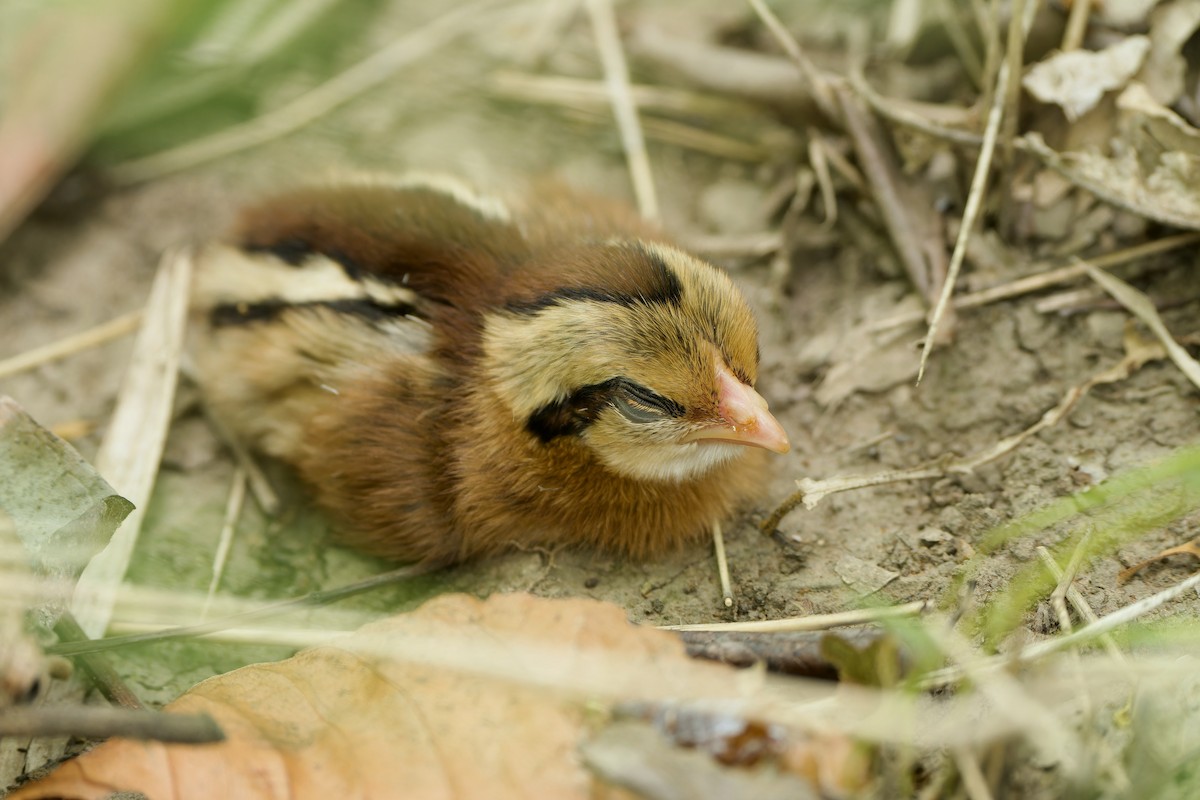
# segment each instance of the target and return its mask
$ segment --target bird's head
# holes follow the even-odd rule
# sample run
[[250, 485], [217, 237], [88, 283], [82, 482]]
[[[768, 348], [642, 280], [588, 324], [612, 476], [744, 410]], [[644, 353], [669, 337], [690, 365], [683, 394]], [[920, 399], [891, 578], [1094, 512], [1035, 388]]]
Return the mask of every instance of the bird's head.
[[513, 294], [484, 320], [484, 359], [489, 382], [530, 436], [548, 446], [565, 438], [590, 449], [604, 466], [628, 478], [685, 481], [744, 454], [748, 446], [782, 453], [790, 449], [787, 436], [754, 388], [759, 363], [756, 322], [740, 292], [721, 271], [670, 246], [636, 240], [610, 240], [564, 248], [512, 276]]

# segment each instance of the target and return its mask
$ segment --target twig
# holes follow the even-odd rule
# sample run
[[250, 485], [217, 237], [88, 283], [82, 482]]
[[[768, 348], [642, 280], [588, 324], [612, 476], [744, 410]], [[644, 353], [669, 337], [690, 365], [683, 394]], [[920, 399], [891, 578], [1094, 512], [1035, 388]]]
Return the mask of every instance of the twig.
[[778, 231], [768, 231], [759, 233], [733, 234], [697, 234], [685, 236], [685, 241], [688, 249], [713, 259], [722, 259], [742, 257], [759, 258], [778, 251], [782, 245], [782, 234]]
[[42, 737], [71, 736], [79, 738], [102, 739], [117, 736], [133, 739], [180, 743], [202, 744], [224, 741], [226, 735], [208, 714], [180, 714], [87, 706], [19, 707], [6, 709], [0, 716], [0, 738], [8, 736]]
[[[111, 702], [129, 710], [146, 710], [142, 701], [101, 653], [83, 653], [74, 657], [73, 661], [85, 672], [102, 695]], [[53, 627], [60, 642], [89, 642], [89, 638], [69, 610], [63, 612]]]
[[0, 379], [58, 360], [124, 336], [136, 330], [141, 322], [143, 312], [139, 309], [108, 321], [92, 328], [69, 336], [57, 341], [17, 355], [0, 362]]
[[1002, 139], [1004, 143], [1003, 163], [1010, 172], [1013, 166], [1013, 155], [1019, 116], [1021, 82], [1024, 44], [1027, 30], [1025, 17], [1027, 11], [1032, 12], [1036, 10], [1038, 0], [1012, 0], [1005, 52], [1005, 61], [998, 74], [996, 98], [1003, 100], [1004, 107], [1003, 116], [1004, 128]]
[[[837, 678], [837, 669], [821, 651], [821, 644], [829, 633], [825, 631], [810, 631], [765, 634], [730, 631], [677, 631], [690, 657], [716, 661], [738, 667], [747, 667], [762, 663], [769, 672], [831, 680]], [[877, 626], [839, 631], [836, 636], [860, 651], [888, 634]]]
[[733, 601], [731, 583], [722, 528], [719, 521], [714, 521], [712, 525], [712, 532], [715, 555], [723, 598], [723, 604], [725, 608], [733, 608]]
[[214, 557], [213, 572], [201, 613], [201, 619], [206, 618], [217, 589], [220, 583], [231, 546], [234, 533], [243, 508], [247, 484], [246, 471], [238, 465], [235, 470], [228, 497], [216, 553]]
[[[952, 301], [955, 310], [969, 309], [1020, 296], [1076, 280], [1087, 274], [1087, 266], [1081, 262], [1066, 266], [1052, 268], [993, 287], [959, 296]], [[1200, 233], [1190, 232], [1166, 237], [1109, 253], [1092, 259], [1089, 263], [1098, 268], [1107, 269], [1140, 259], [1200, 243]], [[925, 316], [921, 311], [899, 314], [878, 320], [869, 327], [873, 333], [920, 322]]]
[[926, 601], [915, 601], [903, 605], [863, 609], [827, 614], [774, 620], [658, 626], [662, 629], [677, 631], [728, 631], [769, 633], [815, 631], [843, 626], [867, 624], [889, 619], [918, 616], [925, 612], [929, 606]]
[[1087, 550], [1086, 544], [1090, 540], [1091, 534], [1090, 528], [1081, 537], [1066, 568], [1057, 578], [1057, 584], [1051, 595], [1051, 602], [1057, 612], [1061, 629], [1067, 633], [1071, 632], [1072, 627], [1065, 599], [1067, 592], [1072, 586]]
[[139, 183], [188, 168], [259, 145], [300, 129], [357, 96], [382, 83], [400, 70], [463, 35], [488, 23], [492, 19], [479, 13], [495, 4], [496, 0], [483, 0], [456, 9], [409, 33], [340, 74], [289, 103], [248, 122], [227, 128], [217, 133], [156, 154], [119, 164], [110, 171], [111, 179], [120, 184]]
[[802, 77], [807, 83], [815, 102], [823, 114], [831, 120], [838, 119], [838, 106], [830, 89], [829, 82], [806, 56], [795, 39], [787, 30], [778, 18], [766, 5], [762, 0], [748, 0], [750, 5], [788, 56], [796, 66]]
[[963, 747], [959, 746], [952, 748], [953, 757], [963, 783], [963, 787], [970, 800], [992, 800], [992, 795], [975, 754]]
[[602, 64], [614, 114], [620, 135], [640, 213], [646, 219], [656, 222], [659, 218], [659, 208], [648, 156], [635, 102], [631, 94], [628, 70], [620, 40], [611, 0], [586, 0], [585, 5], [588, 11]]
[[1060, 49], [1064, 52], [1069, 52], [1080, 48], [1082, 44], [1086, 31], [1092, 5], [1092, 0], [1074, 0], [1071, 6]]
[[815, 127], [810, 127], [808, 132], [809, 136], [808, 151], [809, 161], [816, 177], [824, 207], [825, 217], [822, 221], [822, 225], [827, 228], [831, 228], [836, 224], [838, 215], [837, 198], [829, 168], [829, 164], [826, 156], [827, 148], [819, 132]]
[[948, 2], [947, 0], [938, 0], [937, 11], [943, 24], [943, 29], [958, 57], [963, 68], [974, 87], [979, 88], [984, 86], [985, 73], [984, 66], [969, 37], [967, 30], [959, 16], [961, 4]]
[[110, 619], [116, 595], [129, 563], [151, 495], [170, 422], [183, 345], [193, 258], [185, 249], [164, 253], [147, 303], [144, 318], [109, 427], [95, 462], [96, 470], [136, 507], [114, 533], [107, 546], [93, 557], [83, 571], [76, 586], [71, 608], [82, 629], [91, 637], [102, 635]]
[[989, 114], [983, 142], [960, 225], [946, 278], [929, 321], [929, 328], [923, 344], [916, 384], [920, 384], [930, 354], [935, 343], [939, 324], [948, 307], [965, 255], [967, 242], [973, 230], [981, 208], [999, 130], [1003, 107], [999, 101], [1003, 96], [1003, 90], [1012, 79], [1007, 68], [1002, 66], [998, 75], [996, 97]]
[[859, 164], [870, 187], [890, 238], [903, 265], [914, 285], [923, 296], [929, 297], [930, 269], [915, 235], [916, 225], [912, 216], [913, 206], [901, 198], [897, 170], [882, 141], [882, 136], [874, 120], [865, 113], [855, 97], [847, 90], [839, 89], [836, 94], [841, 102], [844, 123], [858, 157]]
[[282, 510], [283, 504], [273, 486], [254, 456], [237, 438], [217, 416], [211, 412], [207, 405], [202, 405], [203, 413], [219, 439], [229, 448], [238, 466], [245, 474], [250, 488], [263, 512], [270, 516], [277, 516]]
[[1200, 364], [1181, 346], [1176, 342], [1166, 327], [1152, 301], [1144, 294], [1118, 278], [1091, 265], [1083, 263], [1088, 275], [1099, 284], [1115, 299], [1141, 320], [1160, 341], [1173, 362], [1196, 387], [1200, 388]]
[[[1081, 618], [1088, 624], [1095, 623], [1099, 618], [1076, 586], [1070, 585], [1066, 592], [1066, 596]], [[1045, 546], [1038, 546], [1036, 549], [1040, 559], [1056, 580], [1061, 580], [1065, 574], [1063, 570], [1054, 559]], [[1129, 664], [1127, 658], [1110, 634], [1106, 634], [1100, 637], [1100, 641], [1110, 656], [1123, 665]]]

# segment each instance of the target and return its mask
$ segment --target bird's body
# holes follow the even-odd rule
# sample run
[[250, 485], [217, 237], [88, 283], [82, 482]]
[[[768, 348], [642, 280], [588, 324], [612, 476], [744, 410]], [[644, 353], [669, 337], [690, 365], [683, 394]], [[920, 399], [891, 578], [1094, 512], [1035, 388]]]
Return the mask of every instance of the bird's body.
[[292, 464], [323, 506], [336, 515], [346, 541], [369, 552], [405, 561], [449, 563], [517, 546], [579, 544], [646, 558], [696, 536], [757, 492], [767, 449], [785, 451], [787, 439], [752, 386], [758, 367], [757, 328], [740, 294], [720, 271], [680, 251], [623, 208], [557, 190], [544, 190], [523, 207], [513, 208], [446, 179], [404, 180], [302, 189], [275, 197], [244, 213], [229, 243], [209, 247], [200, 257], [194, 302], [204, 316], [195, 357], [208, 402], [234, 434], [259, 450]]

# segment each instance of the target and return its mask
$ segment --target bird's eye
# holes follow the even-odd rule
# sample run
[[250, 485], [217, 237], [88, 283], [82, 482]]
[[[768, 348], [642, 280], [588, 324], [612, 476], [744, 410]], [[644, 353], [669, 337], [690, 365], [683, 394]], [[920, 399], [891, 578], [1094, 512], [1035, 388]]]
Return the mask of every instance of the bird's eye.
[[613, 399], [613, 405], [628, 421], [635, 423], [649, 423], [663, 420], [663, 412], [652, 408], [626, 397], [618, 396]]
[[661, 421], [664, 417], [681, 416], [685, 410], [677, 403], [659, 395], [646, 387], [631, 381], [623, 380], [617, 392], [612, 396], [612, 403], [627, 420], [636, 423], [648, 423]]

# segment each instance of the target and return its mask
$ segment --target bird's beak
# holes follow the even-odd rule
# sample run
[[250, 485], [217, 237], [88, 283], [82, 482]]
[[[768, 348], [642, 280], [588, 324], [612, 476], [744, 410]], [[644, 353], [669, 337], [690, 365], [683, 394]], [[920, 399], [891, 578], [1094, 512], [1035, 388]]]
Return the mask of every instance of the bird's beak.
[[785, 431], [773, 415], [769, 413], [767, 401], [751, 387], [743, 383], [731, 372], [719, 356], [716, 360], [716, 381], [718, 408], [722, 421], [691, 432], [683, 441], [698, 441], [723, 442], [758, 447], [779, 453], [789, 452], [790, 445]]

